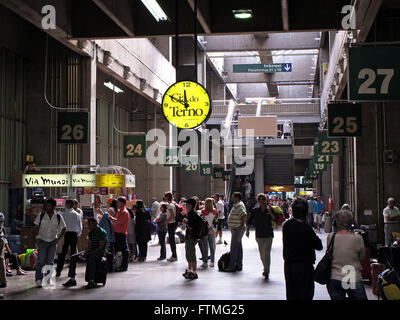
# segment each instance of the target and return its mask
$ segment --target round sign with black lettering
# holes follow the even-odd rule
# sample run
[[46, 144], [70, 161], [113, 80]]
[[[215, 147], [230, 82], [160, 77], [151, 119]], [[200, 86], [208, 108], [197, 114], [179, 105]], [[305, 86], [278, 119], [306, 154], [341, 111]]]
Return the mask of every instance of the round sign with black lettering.
[[202, 125], [208, 119], [212, 112], [211, 101], [210, 97], [206, 89], [198, 83], [191, 81], [182, 81], [176, 83], [169, 88], [164, 95], [162, 103], [162, 108], [164, 116], [169, 122], [171, 124], [181, 129], [194, 129]]

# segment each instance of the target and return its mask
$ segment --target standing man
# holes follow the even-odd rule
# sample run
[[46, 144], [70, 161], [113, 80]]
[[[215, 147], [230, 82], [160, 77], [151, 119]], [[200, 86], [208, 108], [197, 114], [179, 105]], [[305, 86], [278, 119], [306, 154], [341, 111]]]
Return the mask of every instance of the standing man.
[[283, 132], [282, 139], [286, 139], [286, 138], [291, 136], [291, 127], [289, 121], [285, 121], [284, 125], [283, 126]]
[[265, 194], [262, 193], [257, 196], [258, 206], [254, 207], [251, 212], [248, 218], [247, 223], [247, 227], [246, 236], [249, 237], [250, 225], [255, 226], [256, 232], [256, 240], [258, 244], [260, 255], [264, 268], [263, 276], [268, 281], [270, 272], [270, 262], [271, 258], [270, 255], [274, 236], [272, 224], [272, 221], [276, 221], [276, 217], [273, 213], [272, 208], [267, 202]]
[[65, 204], [66, 209], [62, 215], [62, 219], [63, 218], [66, 225], [66, 231], [64, 237], [64, 242], [63, 246], [62, 251], [58, 256], [56, 277], [60, 277], [64, 265], [66, 253], [67, 254], [69, 248], [70, 250], [70, 256], [76, 254], [77, 250], [77, 246], [78, 238], [82, 232], [82, 216], [77, 212], [73, 208], [74, 204], [74, 200], [67, 200]]
[[323, 206], [324, 206], [322, 201], [320, 197], [318, 197], [315, 203], [315, 209], [314, 220], [315, 228], [316, 232], [320, 233], [320, 227], [322, 222], [323, 208], [324, 210]]
[[216, 238], [219, 236], [220, 237], [218, 242], [216, 243], [218, 244], [222, 244], [222, 230], [225, 218], [225, 206], [224, 201], [223, 201], [221, 196], [217, 193], [215, 195], [214, 193], [214, 198], [216, 205], [216, 206], [218, 213], [218, 223], [217, 227]]
[[228, 268], [224, 271], [229, 272], [242, 271], [243, 265], [243, 257], [242, 238], [245, 232], [245, 226], [247, 218], [246, 208], [244, 204], [241, 200], [241, 195], [239, 192], [235, 192], [232, 196], [233, 207], [229, 215], [228, 221], [228, 225], [232, 235], [231, 237], [230, 256], [230, 260]]
[[307, 224], [306, 220], [308, 211], [308, 206], [306, 201], [300, 198], [296, 198], [291, 206], [293, 218], [285, 222], [282, 229], [283, 237], [283, 246], [284, 268], [286, 287], [286, 294], [287, 300], [312, 300], [314, 296], [315, 285], [314, 282], [314, 264], [316, 259], [315, 250], [322, 250], [323, 246], [321, 241], [315, 233], [311, 226]]
[[36, 286], [38, 288], [42, 287], [42, 283], [43, 275], [42, 270], [44, 266], [48, 265], [53, 266], [58, 243], [66, 231], [66, 225], [62, 216], [55, 211], [57, 202], [51, 198], [44, 203], [45, 211], [37, 216], [34, 222], [36, 226], [34, 231], [38, 234], [37, 239], [37, 244], [38, 256], [36, 266], [36, 272], [35, 276]]
[[393, 243], [393, 237], [392, 233], [395, 232], [400, 232], [400, 212], [398, 208], [394, 206], [395, 200], [394, 198], [389, 198], [387, 203], [388, 203], [387, 207], [383, 210], [384, 221], [385, 225], [384, 224], [385, 238], [385, 246], [391, 246]]
[[79, 214], [80, 214], [82, 218], [83, 216], [83, 212], [81, 208], [80, 209], [80, 204], [78, 200], [76, 199], [73, 200], [74, 204], [73, 209]]
[[250, 200], [252, 191], [252, 187], [250, 182], [247, 178], [246, 180], [245, 187], [245, 199], [246, 203]]
[[174, 262], [178, 261], [177, 256], [175, 239], [175, 235], [178, 224], [175, 219], [176, 215], [176, 207], [174, 203], [173, 202], [173, 197], [172, 192], [167, 192], [164, 194], [164, 198], [168, 205], [167, 210], [167, 216], [168, 234], [169, 242], [172, 254], [172, 256], [166, 260], [170, 262]]
[[129, 218], [130, 220], [129, 213], [126, 208], [126, 199], [122, 197], [117, 200], [117, 206], [118, 210], [115, 217], [109, 216], [111, 220], [112, 220], [114, 224], [115, 246], [115, 251], [117, 252], [122, 251], [122, 262], [121, 267], [116, 271], [123, 272], [128, 271], [129, 249], [127, 239], [128, 232]]
[[153, 197], [152, 199], [151, 216], [153, 222], [156, 219], [160, 213], [160, 203], [158, 202], [156, 197]]
[[307, 200], [308, 208], [307, 222], [311, 227], [313, 226], [313, 222], [315, 211], [315, 202], [313, 197], [309, 197], [308, 202]]

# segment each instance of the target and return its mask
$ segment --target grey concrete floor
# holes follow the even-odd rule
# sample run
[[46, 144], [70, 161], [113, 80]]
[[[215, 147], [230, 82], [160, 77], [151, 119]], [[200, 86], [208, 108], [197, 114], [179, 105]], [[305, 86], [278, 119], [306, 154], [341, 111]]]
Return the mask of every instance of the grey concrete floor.
[[[78, 286], [71, 289], [63, 288], [62, 284], [67, 280], [67, 265], [64, 270], [62, 276], [56, 279], [56, 290], [34, 288], [34, 272], [30, 272], [26, 277], [14, 276], [8, 279], [8, 287], [0, 290], [0, 294], [4, 294], [5, 299], [12, 300], [285, 300], [285, 287], [282, 252], [282, 234], [280, 230], [276, 230], [271, 255], [271, 272], [269, 281], [265, 281], [262, 276], [262, 265], [259, 255], [254, 232], [251, 233], [250, 238], [243, 237], [244, 257], [243, 271], [231, 274], [218, 272], [218, 267], [198, 270], [199, 280], [189, 282], [181, 276], [187, 267], [184, 251], [184, 244], [178, 244], [178, 262], [174, 263], [155, 261], [159, 255], [159, 247], [156, 240], [149, 247], [147, 262], [143, 263], [131, 263], [127, 272], [109, 274], [106, 286], [90, 290], [85, 289], [84, 275], [85, 265], [78, 265], [77, 276]], [[325, 286], [316, 284], [314, 300], [330, 300]], [[224, 253], [229, 251], [229, 246], [217, 245], [216, 260]], [[370, 300], [377, 300], [377, 297], [373, 295], [370, 286], [366, 286], [368, 296]], [[224, 231], [224, 239], [230, 242], [230, 235], [229, 231]], [[324, 244], [324, 249], [326, 244], [326, 234], [319, 234]], [[323, 256], [324, 251], [317, 252], [317, 262]], [[197, 247], [197, 259], [201, 256]], [[169, 248], [167, 244], [167, 253], [169, 254]]]

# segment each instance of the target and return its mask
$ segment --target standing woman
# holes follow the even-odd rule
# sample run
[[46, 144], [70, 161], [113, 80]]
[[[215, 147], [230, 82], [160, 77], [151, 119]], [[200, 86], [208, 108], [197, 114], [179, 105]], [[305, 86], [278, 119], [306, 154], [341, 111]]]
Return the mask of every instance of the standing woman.
[[136, 255], [137, 254], [136, 249], [137, 245], [136, 242], [135, 225], [136, 205], [134, 205], [131, 209], [127, 209], [129, 213], [130, 217], [130, 219], [128, 227], [128, 245], [130, 253], [129, 260], [129, 262], [133, 262]]
[[158, 227], [158, 234], [159, 242], [161, 247], [160, 252], [160, 257], [156, 260], [161, 261], [166, 259], [166, 249], [165, 240], [167, 232], [167, 209], [168, 207], [166, 203], [161, 203], [160, 209], [159, 210], [159, 214], [155, 220], [153, 220], [157, 223]]
[[143, 201], [139, 200], [136, 204], [137, 208], [136, 209], [136, 220], [135, 226], [136, 240], [138, 244], [139, 248], [139, 257], [137, 261], [142, 262], [146, 261], [147, 255], [148, 243], [151, 239], [150, 225], [151, 223], [151, 216], [149, 212], [145, 208]]
[[204, 237], [200, 240], [202, 243], [201, 247], [203, 251], [202, 255], [203, 257], [203, 261], [202, 268], [207, 268], [208, 257], [208, 248], [210, 248], [210, 268], [214, 267], [216, 245], [215, 236], [214, 222], [218, 219], [219, 213], [215, 207], [215, 203], [213, 198], [207, 198], [205, 201], [205, 208], [201, 212], [201, 216], [207, 221], [209, 226], [209, 230], [208, 235]]
[[[331, 278], [327, 285], [328, 292], [332, 300], [346, 300], [346, 294], [349, 300], [368, 300], [362, 280], [362, 270], [361, 261], [364, 259], [366, 250], [365, 251], [364, 242], [362, 237], [351, 232], [350, 228], [353, 222], [353, 213], [347, 210], [340, 210], [335, 214], [334, 218], [337, 224], [338, 232], [329, 234], [327, 240], [327, 246], [333, 239], [333, 256], [331, 274]], [[355, 277], [356, 278], [348, 280], [344, 279], [348, 273], [342, 273], [343, 267], [349, 267], [356, 272]], [[344, 288], [343, 281], [347, 284], [349, 288]]]

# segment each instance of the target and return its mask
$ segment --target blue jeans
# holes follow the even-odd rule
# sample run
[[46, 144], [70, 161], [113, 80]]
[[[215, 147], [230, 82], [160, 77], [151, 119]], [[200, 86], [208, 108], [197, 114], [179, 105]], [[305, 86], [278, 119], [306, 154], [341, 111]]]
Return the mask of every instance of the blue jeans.
[[52, 266], [54, 263], [54, 261], [57, 249], [57, 241], [55, 240], [51, 242], [46, 242], [42, 240], [38, 239], [37, 241], [37, 245], [38, 255], [36, 266], [35, 280], [42, 280], [43, 278], [42, 270], [44, 266], [48, 265]]
[[333, 280], [331, 279], [327, 285], [328, 292], [331, 298], [331, 300], [346, 300], [346, 293], [348, 296], [348, 300], [368, 300], [363, 283], [361, 282], [356, 283], [356, 288], [354, 289], [344, 289], [342, 286], [342, 282], [338, 280]]
[[228, 268], [233, 270], [238, 269], [242, 270], [243, 266], [243, 257], [242, 238], [245, 232], [245, 228], [241, 229], [240, 228], [236, 228], [231, 230], [231, 234], [232, 234], [231, 238], [230, 253], [230, 260]]
[[211, 227], [209, 233], [209, 234], [203, 238], [201, 239], [199, 243], [201, 243], [200, 247], [202, 254], [202, 259], [204, 263], [208, 263], [208, 250], [210, 246], [210, 259], [213, 264], [215, 260], [215, 251], [216, 247], [215, 236], [215, 232]]
[[158, 231], [158, 235], [159, 241], [161, 247], [160, 252], [160, 258], [165, 259], [166, 257], [166, 249], [165, 240], [167, 232], [166, 231], [162, 232], [163, 231]]

